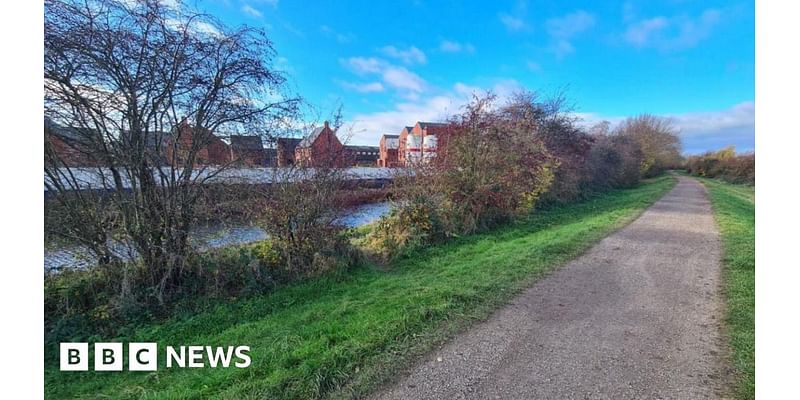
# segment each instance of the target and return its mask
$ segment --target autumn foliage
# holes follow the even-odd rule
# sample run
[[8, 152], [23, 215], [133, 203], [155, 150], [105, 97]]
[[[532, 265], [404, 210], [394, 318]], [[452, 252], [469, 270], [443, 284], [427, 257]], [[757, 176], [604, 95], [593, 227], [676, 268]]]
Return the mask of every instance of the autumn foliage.
[[733, 183], [755, 185], [755, 154], [751, 152], [749, 153], [737, 154], [733, 145], [714, 152], [708, 152], [701, 155], [689, 157], [686, 162], [686, 169], [688, 173], [697, 176], [717, 178]]

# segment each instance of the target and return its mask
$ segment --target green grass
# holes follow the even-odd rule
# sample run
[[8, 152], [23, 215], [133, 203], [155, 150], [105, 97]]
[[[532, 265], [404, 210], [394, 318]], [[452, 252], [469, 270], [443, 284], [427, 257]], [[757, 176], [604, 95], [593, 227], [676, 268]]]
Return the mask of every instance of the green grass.
[[715, 213], [716, 220], [720, 230], [724, 255], [724, 290], [727, 303], [726, 324], [732, 350], [733, 363], [738, 373], [736, 385], [736, 397], [740, 399], [755, 399], [755, 393], [755, 217], [755, 195], [753, 186], [736, 185], [710, 179], [700, 179], [708, 189]]
[[[487, 233], [461, 238], [450, 243], [425, 250], [380, 269], [368, 266], [280, 289], [272, 294], [220, 306], [194, 316], [173, 319], [159, 324], [139, 327], [123, 338], [97, 338], [92, 341], [159, 341], [160, 369], [156, 372], [58, 372], [56, 348], [46, 348], [45, 391], [48, 398], [195, 399], [208, 398], [290, 398], [351, 397], [365, 394], [391, 379], [432, 347], [487, 316], [537, 279], [581, 253], [602, 238], [630, 221], [669, 190], [676, 181], [670, 176], [646, 181], [637, 188], [610, 192], [580, 203], [539, 211], [529, 219]], [[190, 345], [250, 345], [253, 364], [248, 369], [164, 369], [164, 346]]]

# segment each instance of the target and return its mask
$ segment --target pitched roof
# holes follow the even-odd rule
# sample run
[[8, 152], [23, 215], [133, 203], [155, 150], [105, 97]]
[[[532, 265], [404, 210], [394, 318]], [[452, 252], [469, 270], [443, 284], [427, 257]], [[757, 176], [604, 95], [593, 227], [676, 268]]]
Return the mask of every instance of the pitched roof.
[[44, 122], [45, 132], [51, 135], [59, 137], [59, 138], [68, 142], [78, 142], [87, 140], [92, 134], [92, 131], [88, 129], [77, 128], [73, 127], [63, 126], [54, 121], [50, 117], [45, 117]]
[[395, 139], [399, 138], [399, 135], [389, 134], [384, 134], [383, 137], [387, 139]]
[[427, 122], [418, 121], [417, 123], [419, 124], [422, 129], [426, 129], [430, 127], [435, 128], [447, 126], [446, 125], [445, 123]]
[[284, 147], [289, 150], [294, 150], [295, 147], [299, 144], [302, 139], [298, 138], [292, 138], [278, 137], [280, 138], [276, 138], [275, 143], [279, 146]]
[[241, 135], [230, 135], [230, 143], [231, 147], [235, 150], [263, 150], [263, 144], [260, 136], [255, 136], [251, 135], [247, 136]]
[[299, 142], [297, 146], [300, 147], [310, 147], [316, 140], [323, 131], [324, 131], [325, 127], [323, 126], [324, 127], [319, 127], [313, 130], [311, 134], [305, 137]]
[[328, 121], [324, 121], [324, 125], [313, 130], [311, 134], [302, 139], [302, 141], [296, 146], [303, 148], [310, 147], [317, 139], [326, 129], [330, 130], [334, 137], [336, 137], [336, 130], [331, 128], [330, 127]]

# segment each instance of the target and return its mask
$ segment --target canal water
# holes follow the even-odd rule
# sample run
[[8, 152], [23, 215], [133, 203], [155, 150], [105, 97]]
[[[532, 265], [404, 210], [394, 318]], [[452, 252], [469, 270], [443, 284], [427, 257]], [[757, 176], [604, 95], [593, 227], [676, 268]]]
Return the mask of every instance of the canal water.
[[[193, 245], [201, 251], [261, 241], [268, 237], [267, 233], [259, 227], [253, 226], [246, 226], [224, 227], [218, 226], [216, 227], [203, 227], [195, 231], [190, 239]], [[86, 248], [79, 246], [73, 246], [56, 249], [45, 250], [44, 257], [44, 270], [57, 270], [67, 268], [85, 268], [97, 263]], [[337, 221], [343, 225], [352, 228], [369, 224], [377, 220], [382, 216], [388, 214], [391, 209], [391, 202], [380, 202], [361, 205], [345, 211]], [[137, 255], [133, 249], [121, 243], [116, 243], [111, 250], [123, 259], [134, 259]]]

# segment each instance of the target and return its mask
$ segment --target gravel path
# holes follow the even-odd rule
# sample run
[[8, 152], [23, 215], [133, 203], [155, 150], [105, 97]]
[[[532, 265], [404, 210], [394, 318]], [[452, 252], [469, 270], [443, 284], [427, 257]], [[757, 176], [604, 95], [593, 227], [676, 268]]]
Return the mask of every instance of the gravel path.
[[377, 393], [374, 398], [387, 399], [688, 399], [725, 398], [728, 375], [720, 330], [722, 303], [719, 293], [720, 246], [711, 208], [704, 187], [692, 179], [680, 177], [678, 185], [631, 224], [601, 241], [585, 254], [537, 283], [485, 322], [462, 334], [429, 355], [391, 387]]

